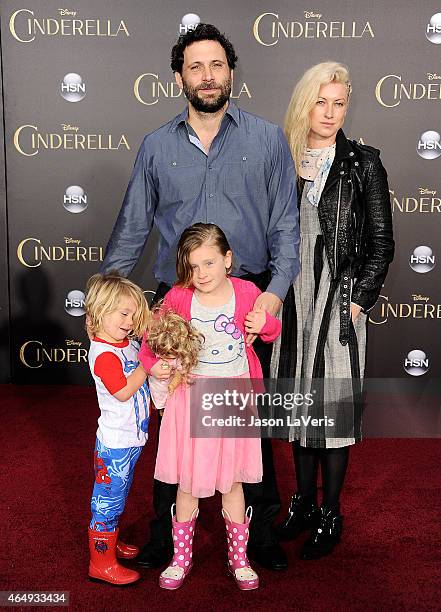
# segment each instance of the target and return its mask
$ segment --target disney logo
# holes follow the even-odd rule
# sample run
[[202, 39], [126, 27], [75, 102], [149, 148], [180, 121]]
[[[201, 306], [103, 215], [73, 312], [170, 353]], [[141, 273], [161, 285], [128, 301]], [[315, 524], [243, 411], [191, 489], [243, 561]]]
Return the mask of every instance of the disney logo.
[[437, 73], [427, 73], [427, 77], [429, 81], [434, 80], [441, 80], [441, 76], [436, 74]]
[[412, 299], [413, 297], [414, 301], [421, 301], [428, 302], [430, 298], [428, 297], [423, 296], [419, 294], [412, 294]]
[[62, 123], [61, 126], [64, 132], [65, 131], [71, 131], [78, 132], [79, 128], [80, 127], [72, 126], [69, 124]]
[[420, 187], [419, 190], [420, 195], [428, 195], [435, 196], [437, 192], [436, 190], [431, 190], [426, 188]]
[[67, 9], [63, 9], [59, 8], [58, 11], [61, 17], [62, 16], [71, 16], [75, 17], [77, 15], [77, 11], [70, 11]]
[[81, 240], [79, 239], [74, 239], [71, 237], [67, 237], [65, 236], [64, 238], [65, 244], [78, 244], [78, 246], [81, 242]]
[[322, 16], [322, 14], [311, 12], [313, 11], [304, 11], [305, 19], [314, 18], [320, 19]]

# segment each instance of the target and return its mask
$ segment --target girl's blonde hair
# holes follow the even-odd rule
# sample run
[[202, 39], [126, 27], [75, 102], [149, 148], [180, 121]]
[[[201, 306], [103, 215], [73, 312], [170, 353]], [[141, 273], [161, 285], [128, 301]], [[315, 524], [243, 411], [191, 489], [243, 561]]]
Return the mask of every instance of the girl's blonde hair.
[[150, 316], [148, 305], [141, 289], [129, 280], [123, 277], [116, 271], [110, 271], [109, 273], [103, 274], [97, 274], [91, 277], [87, 282], [85, 307], [88, 318], [87, 328], [94, 336], [102, 329], [103, 317], [117, 309], [121, 298], [126, 297], [132, 298], [136, 304], [136, 311], [133, 316], [133, 327], [128, 336], [140, 337], [145, 333]]
[[190, 323], [174, 312], [166, 307], [162, 304], [158, 304], [154, 309], [152, 313], [153, 315], [149, 323], [147, 331], [147, 342], [152, 351], [157, 355], [163, 358], [178, 358], [182, 369], [176, 371], [175, 375], [169, 383], [169, 389], [170, 393], [182, 382], [188, 382], [188, 378], [191, 370], [195, 368], [199, 359], [199, 354], [204, 338]]
[[293, 157], [297, 174], [299, 175], [301, 161], [307, 144], [310, 127], [310, 113], [318, 99], [320, 87], [331, 83], [341, 83], [346, 85], [348, 101], [351, 91], [351, 86], [348, 68], [339, 62], [328, 61], [314, 65], [305, 72], [294, 88], [285, 118], [285, 132]]
[[[177, 278], [176, 286], [190, 287], [193, 275], [193, 271], [189, 262], [189, 258], [192, 251], [206, 243], [212, 246], [216, 246], [224, 257], [231, 249], [227, 239], [221, 228], [214, 224], [210, 223], [196, 223], [184, 230], [178, 243], [176, 264]], [[227, 274], [231, 273], [232, 265], [226, 271]]]

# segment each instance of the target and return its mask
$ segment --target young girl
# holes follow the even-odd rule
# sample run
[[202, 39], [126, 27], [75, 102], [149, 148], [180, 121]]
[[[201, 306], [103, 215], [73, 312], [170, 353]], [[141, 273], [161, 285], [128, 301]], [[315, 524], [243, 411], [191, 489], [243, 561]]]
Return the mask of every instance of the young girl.
[[[190, 438], [190, 416], [189, 393], [192, 385], [180, 385], [168, 399], [161, 427], [155, 474], [155, 479], [168, 483], [177, 483], [176, 515], [172, 519], [174, 555], [170, 565], [160, 576], [160, 587], [167, 589], [175, 589], [180, 587], [192, 566], [192, 546], [199, 498], [213, 496], [216, 489], [222, 493], [222, 513], [226, 522], [228, 551], [228, 566], [240, 590], [256, 589], [259, 583], [257, 574], [251, 568], [246, 555], [251, 508], [245, 512], [242, 482], [255, 483], [262, 481], [262, 466], [260, 438]], [[261, 366], [252, 346], [245, 342], [244, 334], [259, 334], [264, 341], [271, 342], [280, 334], [281, 323], [262, 309], [252, 311], [256, 298], [261, 293], [253, 283], [229, 276], [232, 266], [232, 253], [226, 237], [220, 228], [212, 224], [197, 223], [184, 231], [178, 244], [177, 259], [177, 283], [165, 297], [164, 304], [191, 323], [204, 336], [204, 343], [199, 355], [199, 362], [192, 372], [192, 376], [234, 378], [262, 378]], [[145, 338], [139, 356], [144, 368], [156, 376], [170, 366], [167, 359], [158, 360]]]
[[147, 438], [149, 415], [149, 393], [146, 381], [146, 373], [138, 361], [139, 344], [131, 336], [140, 337], [145, 331], [149, 317], [148, 307], [141, 289], [116, 273], [103, 275], [97, 274], [90, 279], [87, 286], [86, 307], [88, 331], [92, 338], [89, 353], [89, 366], [95, 382], [100, 413], [95, 450], [95, 481], [91, 503], [92, 517], [89, 529], [89, 544], [90, 554], [89, 575], [91, 579], [104, 581], [119, 585], [129, 584], [139, 579], [139, 574], [120, 565], [116, 558], [134, 558], [138, 553], [138, 547], [127, 545], [118, 540], [118, 520], [124, 509], [125, 503], [133, 478], [135, 466]]

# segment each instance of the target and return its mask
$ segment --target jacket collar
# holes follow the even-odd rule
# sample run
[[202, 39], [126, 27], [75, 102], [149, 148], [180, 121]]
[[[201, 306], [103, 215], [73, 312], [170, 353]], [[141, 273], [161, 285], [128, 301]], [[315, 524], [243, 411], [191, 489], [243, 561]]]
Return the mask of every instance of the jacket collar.
[[354, 156], [354, 152], [351, 143], [346, 137], [343, 131], [341, 129], [337, 132], [336, 141], [336, 150], [335, 157], [329, 172], [326, 183], [323, 190], [322, 195], [337, 181], [344, 166], [342, 162], [347, 159], [351, 160]]
[[349, 141], [346, 137], [342, 129], [337, 132], [336, 139], [336, 149], [335, 160], [340, 161], [344, 159], [352, 157], [353, 153], [351, 145]]

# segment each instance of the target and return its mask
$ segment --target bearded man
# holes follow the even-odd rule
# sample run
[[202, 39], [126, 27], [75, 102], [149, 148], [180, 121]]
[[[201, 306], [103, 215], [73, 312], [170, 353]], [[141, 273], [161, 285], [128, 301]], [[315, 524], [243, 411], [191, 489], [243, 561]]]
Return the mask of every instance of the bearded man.
[[[276, 315], [299, 269], [298, 254], [299, 237], [295, 173], [289, 146], [280, 127], [240, 109], [230, 100], [232, 79], [237, 57], [231, 42], [211, 24], [199, 24], [195, 29], [181, 36], [171, 51], [171, 65], [177, 83], [187, 97], [187, 108], [171, 121], [145, 137], [139, 151], [123, 204], [108, 244], [101, 271], [117, 269], [123, 274], [129, 275], [142, 253], [154, 224], [159, 234], [158, 250], [153, 272], [159, 284], [155, 299], [161, 299], [176, 280], [175, 260], [177, 244], [183, 230], [196, 222], [215, 223], [224, 231], [234, 254], [234, 275], [253, 281], [263, 291], [254, 304]], [[249, 555], [261, 565], [271, 569], [287, 568], [286, 555], [277, 542], [272, 526], [280, 507], [280, 503], [273, 463], [271, 440], [262, 440], [263, 483], [244, 485], [245, 500], [254, 510], [249, 543]], [[150, 540], [138, 556], [137, 562], [145, 567], [159, 567], [169, 560], [173, 552], [170, 509], [176, 498], [176, 486], [154, 480], [153, 501], [156, 517], [151, 523]], [[255, 346], [265, 377], [269, 377], [271, 347], [257, 340]], [[171, 375], [157, 363], [151, 370], [151, 375], [164, 379]]]

